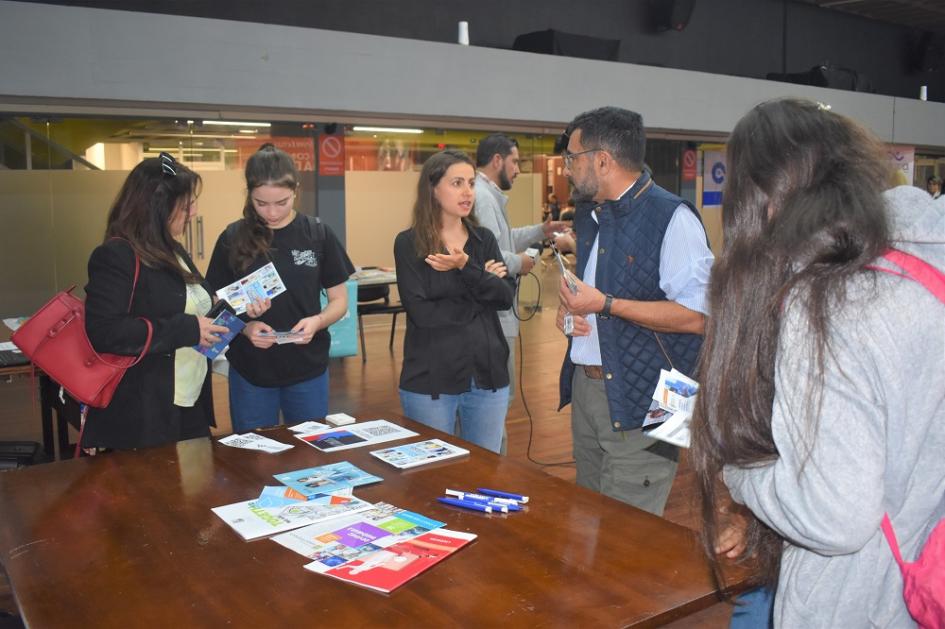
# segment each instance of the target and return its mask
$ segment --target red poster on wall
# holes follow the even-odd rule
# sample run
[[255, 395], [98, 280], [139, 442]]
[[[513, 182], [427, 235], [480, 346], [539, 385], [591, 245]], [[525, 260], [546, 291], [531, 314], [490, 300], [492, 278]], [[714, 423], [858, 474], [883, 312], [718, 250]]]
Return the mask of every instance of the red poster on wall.
[[341, 135], [331, 135], [321, 134], [318, 139], [319, 149], [319, 165], [318, 172], [320, 176], [343, 176], [345, 167], [344, 137]]
[[294, 160], [299, 171], [304, 172], [314, 171], [314, 146], [312, 138], [300, 137], [272, 137], [270, 138], [256, 138], [236, 141], [239, 159], [241, 167], [245, 166], [247, 159], [258, 150], [263, 143], [270, 143], [289, 154]]
[[682, 152], [682, 160], [681, 177], [682, 181], [688, 182], [695, 181], [697, 176], [697, 154], [695, 150], [691, 149], [687, 149]]

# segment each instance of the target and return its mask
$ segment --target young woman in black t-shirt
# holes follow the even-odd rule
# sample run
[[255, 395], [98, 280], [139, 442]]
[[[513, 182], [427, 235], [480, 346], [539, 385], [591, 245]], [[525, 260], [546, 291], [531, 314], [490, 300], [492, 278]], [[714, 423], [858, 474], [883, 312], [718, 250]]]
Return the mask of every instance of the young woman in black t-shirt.
[[[328, 358], [330, 338], [327, 328], [346, 314], [348, 307], [346, 281], [354, 269], [343, 247], [331, 230], [311, 217], [297, 213], [292, 207], [301, 181], [291, 157], [271, 144], [265, 144], [246, 163], [247, 196], [242, 219], [228, 226], [216, 242], [206, 279], [217, 290], [272, 262], [287, 290], [264, 303], [256, 302], [242, 315], [247, 324], [242, 334], [233, 340], [228, 351], [230, 412], [234, 431], [240, 432], [279, 423], [279, 411], [288, 423], [324, 417], [328, 410]], [[301, 335], [293, 343], [277, 344], [271, 333], [295, 331]], [[319, 296], [323, 288], [327, 293], [328, 304], [322, 309]]]
[[496, 313], [512, 306], [513, 286], [505, 277], [507, 273], [493, 232], [478, 226], [473, 215], [475, 170], [471, 161], [463, 152], [446, 150], [427, 159], [420, 174], [412, 227], [397, 236], [394, 249], [399, 293], [408, 315], [399, 396], [406, 416], [452, 435], [458, 416], [464, 439], [498, 453], [508, 404], [509, 378], [507, 367], [508, 347]]

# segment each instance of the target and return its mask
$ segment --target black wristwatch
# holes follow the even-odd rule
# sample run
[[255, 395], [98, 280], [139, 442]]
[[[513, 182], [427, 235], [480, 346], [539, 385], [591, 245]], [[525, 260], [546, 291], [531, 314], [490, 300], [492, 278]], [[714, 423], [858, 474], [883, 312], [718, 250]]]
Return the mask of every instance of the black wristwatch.
[[609, 294], [605, 294], [605, 300], [602, 308], [598, 316], [601, 318], [611, 318], [611, 309], [614, 299], [613, 295]]

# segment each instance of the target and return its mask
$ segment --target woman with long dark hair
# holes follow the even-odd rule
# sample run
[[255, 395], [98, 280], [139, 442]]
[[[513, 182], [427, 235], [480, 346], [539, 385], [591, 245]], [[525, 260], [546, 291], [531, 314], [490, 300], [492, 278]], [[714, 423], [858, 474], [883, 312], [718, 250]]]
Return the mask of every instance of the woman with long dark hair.
[[[247, 194], [241, 219], [229, 225], [217, 240], [207, 273], [208, 282], [217, 290], [270, 263], [274, 265], [287, 291], [265, 302], [253, 303], [242, 317], [248, 322], [242, 333], [231, 342], [228, 352], [230, 412], [234, 431], [240, 432], [280, 423], [280, 412], [287, 423], [325, 417], [328, 410], [328, 360], [330, 344], [329, 326], [348, 312], [346, 281], [354, 269], [341, 243], [329, 228], [313, 217], [298, 213], [294, 207], [301, 183], [300, 175], [290, 155], [270, 144], [265, 144], [247, 160], [245, 171]], [[278, 345], [272, 333], [292, 331], [297, 335], [293, 342]], [[322, 309], [320, 295], [325, 290], [328, 304]]]
[[942, 364], [945, 336], [942, 305], [920, 283], [867, 268], [891, 246], [917, 256], [940, 269], [945, 268], [945, 222], [922, 191], [906, 186], [883, 192], [891, 178], [881, 143], [859, 125], [817, 103], [782, 99], [757, 106], [736, 125], [728, 144], [727, 180], [723, 203], [724, 251], [711, 272], [710, 311], [699, 372], [702, 383], [693, 425], [692, 461], [702, 485], [705, 543], [716, 568], [715, 545], [727, 522], [720, 516], [722, 479], [733, 499], [750, 510], [742, 543], [733, 545], [757, 563], [762, 580], [776, 590], [773, 624], [788, 627], [867, 627], [912, 626], [902, 595], [902, 577], [880, 528], [884, 513], [890, 516], [906, 560], [914, 560], [935, 523], [945, 515], [945, 374]]
[[408, 315], [399, 396], [406, 416], [452, 435], [458, 416], [463, 438], [498, 453], [500, 448], [509, 396], [508, 347], [499, 323], [497, 311], [511, 308], [513, 293], [501, 255], [494, 235], [486, 228], [479, 227], [473, 216], [475, 169], [470, 158], [460, 151], [446, 150], [429, 157], [421, 170], [411, 228], [397, 235], [394, 248], [399, 292]]
[[[109, 212], [104, 243], [92, 252], [88, 266], [89, 282], [86, 288], [86, 331], [97, 352], [134, 356], [147, 346], [147, 352], [140, 362], [126, 371], [107, 409], [90, 408], [82, 439], [83, 448], [129, 449], [152, 446], [209, 435], [209, 426], [214, 424], [208, 359], [192, 347], [213, 345], [227, 328], [215, 325], [206, 316], [212, 305], [212, 293], [178, 240], [195, 211], [201, 177], [163, 152], [159, 158], [145, 159], [130, 172]], [[151, 343], [147, 345], [149, 323], [154, 331]]]

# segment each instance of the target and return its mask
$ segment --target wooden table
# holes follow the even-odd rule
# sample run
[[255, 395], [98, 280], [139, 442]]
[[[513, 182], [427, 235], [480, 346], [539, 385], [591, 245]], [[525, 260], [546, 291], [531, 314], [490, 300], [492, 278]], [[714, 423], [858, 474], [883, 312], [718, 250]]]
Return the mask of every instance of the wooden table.
[[[0, 474], [0, 556], [27, 627], [268, 627], [329, 625], [338, 627], [551, 626], [656, 626], [717, 603], [716, 590], [701, 552], [689, 530], [469, 444], [471, 456], [401, 472], [368, 455], [369, 447], [326, 455], [292, 438], [283, 427], [265, 434], [297, 446], [284, 454], [272, 455], [230, 448], [203, 438], [159, 448], [54, 463]], [[304, 558], [268, 540], [245, 542], [211, 512], [209, 508], [255, 497], [274, 474], [346, 459], [385, 480], [356, 490], [356, 495], [370, 501], [386, 501], [446, 522], [448, 528], [477, 533], [477, 541], [387, 597], [303, 570]], [[526, 512], [491, 516], [445, 506], [435, 501], [445, 488], [473, 489], [479, 485], [522, 492], [532, 497]], [[390, 417], [426, 436], [444, 436], [407, 420]]]

